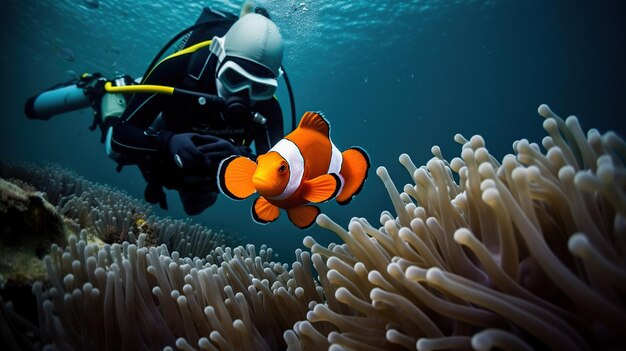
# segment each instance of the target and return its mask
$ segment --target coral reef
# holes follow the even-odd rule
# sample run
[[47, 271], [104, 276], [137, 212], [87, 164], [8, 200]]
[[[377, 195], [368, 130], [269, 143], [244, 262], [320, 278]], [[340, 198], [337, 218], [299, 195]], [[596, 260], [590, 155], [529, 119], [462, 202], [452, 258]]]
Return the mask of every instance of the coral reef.
[[46, 165], [0, 162], [0, 177], [10, 179], [15, 183], [40, 195], [56, 207], [58, 212], [62, 216], [69, 231], [79, 236], [82, 229], [87, 229], [89, 241], [99, 241], [103, 244], [121, 243], [125, 241], [135, 243], [140, 232], [146, 234], [146, 245], [155, 246], [165, 243], [172, 250], [178, 250], [183, 257], [189, 255], [204, 257], [217, 247], [226, 245], [235, 246], [241, 244], [241, 238], [237, 234], [221, 230], [216, 231], [197, 224], [192, 224], [190, 220], [176, 220], [160, 218], [151, 214], [150, 205], [129, 195], [125, 192], [105, 185], [88, 181], [71, 170], [52, 164]]
[[380, 220], [382, 227], [376, 228], [361, 217], [352, 219], [348, 232], [325, 216], [318, 217], [318, 224], [337, 233], [345, 244], [322, 247], [309, 237], [303, 242], [309, 247], [325, 293], [326, 303], [313, 305], [305, 321], [298, 323], [286, 335], [290, 350], [328, 348], [370, 350], [415, 349], [423, 350], [462, 349], [488, 350], [494, 348], [515, 350], [548, 349], [564, 350], [618, 349], [626, 346], [623, 326], [626, 322], [626, 220], [626, 143], [611, 131], [603, 135], [592, 129], [585, 138], [577, 119], [573, 116], [564, 121], [543, 104], [539, 109], [549, 136], [543, 139], [544, 154], [538, 145], [521, 139], [512, 145], [517, 155], [507, 155], [500, 164], [487, 150], [480, 135], [467, 140], [458, 134], [454, 140], [463, 145], [461, 157], [446, 161], [438, 147], [433, 147], [434, 158], [418, 169], [405, 153], [399, 158], [416, 183], [404, 185], [402, 194], [398, 192], [384, 167], [377, 170], [391, 198], [396, 215], [383, 211]]
[[[291, 265], [274, 262], [271, 248], [250, 246], [231, 248], [219, 244], [225, 237], [186, 221], [154, 220], [140, 207], [117, 206], [115, 201], [101, 202], [107, 196], [58, 195], [57, 199], [78, 224], [68, 246], [54, 245], [44, 260], [49, 284], [37, 283], [32, 287], [37, 300], [39, 328], [25, 322], [14, 312], [11, 304], [0, 301], [0, 329], [30, 333], [34, 338], [17, 337], [8, 341], [21, 346], [37, 339], [57, 349], [274, 350], [438, 350], [447, 349], [504, 350], [565, 349], [569, 350], [624, 349], [626, 341], [621, 329], [626, 321], [626, 166], [626, 143], [613, 132], [602, 134], [592, 128], [585, 137], [575, 116], [562, 120], [544, 105], [539, 108], [548, 135], [540, 146], [521, 139], [513, 144], [514, 153], [498, 161], [488, 152], [481, 136], [454, 138], [462, 147], [461, 156], [447, 162], [436, 145], [432, 150], [435, 157], [424, 166], [416, 167], [405, 153], [399, 159], [414, 180], [399, 192], [383, 166], [376, 170], [389, 194], [395, 212], [383, 211], [378, 227], [361, 218], [352, 218], [347, 230], [320, 214], [317, 224], [336, 233], [343, 242], [325, 247], [306, 236], [304, 244], [311, 252], [296, 250], [296, 261]], [[108, 235], [116, 232], [122, 243], [90, 244], [89, 235]], [[108, 209], [105, 213], [91, 214], [97, 201]], [[159, 233], [155, 246], [146, 232]], [[82, 224], [93, 223], [98, 229], [91, 231]]]
[[30, 284], [32, 281], [44, 279], [45, 275], [41, 265], [41, 260], [53, 243], [62, 244], [66, 243], [66, 235], [62, 217], [57, 212], [54, 206], [44, 199], [44, 195], [23, 182], [20, 186], [0, 178], [0, 289], [4, 289], [6, 285], [17, 286]]

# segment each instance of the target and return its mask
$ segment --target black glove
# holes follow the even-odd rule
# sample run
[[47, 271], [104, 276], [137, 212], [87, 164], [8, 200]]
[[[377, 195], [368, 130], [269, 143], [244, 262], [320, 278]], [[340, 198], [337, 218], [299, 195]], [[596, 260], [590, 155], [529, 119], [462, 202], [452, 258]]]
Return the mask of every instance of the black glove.
[[198, 150], [204, 154], [212, 163], [217, 164], [222, 160], [230, 156], [235, 155], [241, 155], [240, 149], [230, 142], [221, 138], [214, 136], [208, 135], [204, 135], [203, 139], [207, 143], [198, 147]]
[[161, 140], [167, 145], [167, 149], [172, 156], [180, 168], [199, 168], [207, 171], [212, 164], [216, 165], [222, 160], [232, 155], [246, 155], [245, 146], [238, 147], [228, 141], [216, 136], [208, 135], [202, 135], [194, 133], [180, 133], [182, 134], [165, 135]]
[[211, 160], [200, 151], [199, 147], [214, 140], [206, 136], [194, 133], [183, 133], [179, 134], [175, 134], [168, 139], [167, 149], [180, 168], [189, 168], [208, 169], [211, 164]]

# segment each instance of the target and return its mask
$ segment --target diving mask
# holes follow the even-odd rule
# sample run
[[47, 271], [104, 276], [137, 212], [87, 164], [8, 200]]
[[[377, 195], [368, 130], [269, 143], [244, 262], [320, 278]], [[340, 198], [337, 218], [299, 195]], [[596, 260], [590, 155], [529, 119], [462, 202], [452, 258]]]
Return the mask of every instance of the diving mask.
[[229, 93], [234, 94], [246, 90], [247, 89], [251, 100], [257, 101], [270, 99], [274, 94], [277, 88], [277, 82], [276, 78], [264, 77], [260, 77], [253, 75], [247, 71], [237, 63], [231, 60], [227, 60], [222, 64], [217, 73], [217, 78], [221, 84]]

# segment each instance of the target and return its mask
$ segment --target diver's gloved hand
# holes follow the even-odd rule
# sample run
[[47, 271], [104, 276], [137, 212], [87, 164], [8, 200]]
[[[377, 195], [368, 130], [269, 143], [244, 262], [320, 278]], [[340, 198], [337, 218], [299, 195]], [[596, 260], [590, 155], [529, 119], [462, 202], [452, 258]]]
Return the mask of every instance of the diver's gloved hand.
[[165, 192], [163, 190], [162, 185], [154, 183], [149, 182], [146, 187], [144, 193], [144, 197], [146, 201], [152, 204], [160, 203], [159, 204], [161, 208], [167, 210], [168, 208]]
[[174, 134], [165, 142], [167, 145], [167, 149], [179, 167], [184, 168], [196, 168], [208, 170], [209, 166], [211, 165], [211, 161], [199, 148], [213, 141], [212, 137], [195, 133], [181, 133], [179, 134]]
[[222, 160], [230, 156], [235, 155], [242, 155], [242, 151], [232, 143], [224, 139], [214, 136], [209, 135], [205, 135], [203, 140], [208, 141], [203, 145], [197, 148], [213, 163], [218, 163]]

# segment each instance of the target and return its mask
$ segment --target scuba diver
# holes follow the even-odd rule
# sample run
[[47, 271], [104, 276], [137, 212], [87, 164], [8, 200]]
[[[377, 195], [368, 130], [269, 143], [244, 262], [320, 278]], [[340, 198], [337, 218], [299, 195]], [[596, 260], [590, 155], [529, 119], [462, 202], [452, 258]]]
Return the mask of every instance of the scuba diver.
[[[55, 114], [91, 105], [94, 109], [94, 122], [90, 129], [100, 128], [107, 154], [118, 163], [118, 172], [124, 165], [137, 165], [148, 184], [143, 194], [147, 201], [167, 209], [164, 188], [177, 190], [186, 213], [194, 216], [215, 203], [218, 193], [216, 173], [221, 160], [232, 155], [242, 155], [255, 159], [256, 155], [265, 153], [284, 136], [282, 110], [274, 95], [279, 77], [284, 76], [291, 99], [292, 124], [295, 124], [295, 108], [290, 83], [282, 67], [283, 41], [281, 34], [265, 9], [257, 8], [239, 17], [204, 8], [196, 23], [172, 39], [155, 58], [141, 79], [134, 80], [126, 74], [109, 81], [99, 74], [84, 74], [79, 80], [58, 86], [28, 100], [25, 107], [26, 115], [30, 118], [47, 120]], [[179, 40], [179, 50], [159, 61], [164, 52]], [[255, 152], [250, 148], [254, 142]]]

